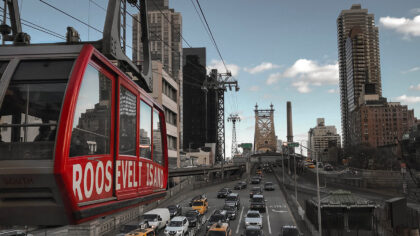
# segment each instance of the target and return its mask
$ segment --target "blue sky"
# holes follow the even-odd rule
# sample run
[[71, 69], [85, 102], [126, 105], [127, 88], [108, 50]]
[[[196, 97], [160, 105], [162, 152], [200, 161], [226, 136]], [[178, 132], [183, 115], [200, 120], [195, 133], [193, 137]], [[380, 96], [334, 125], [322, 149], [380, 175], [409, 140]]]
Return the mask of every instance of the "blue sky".
[[[200, 0], [202, 6], [225, 61], [239, 83], [241, 90], [235, 95], [231, 92], [226, 93], [226, 117], [233, 112], [238, 112], [244, 120], [238, 124], [237, 136], [239, 142], [253, 142], [254, 128], [254, 115], [253, 110], [256, 103], [262, 108], [267, 108], [272, 102], [275, 109], [275, 126], [278, 137], [284, 140], [286, 135], [286, 101], [292, 101], [294, 134], [296, 140], [306, 140], [309, 128], [315, 126], [316, 118], [324, 117], [327, 125], [335, 125], [341, 133], [338, 85], [336, 19], [341, 10], [350, 8], [352, 4], [359, 3], [371, 13], [375, 14], [375, 22], [379, 29], [380, 48], [383, 95], [392, 101], [399, 101], [415, 109], [415, 115], [420, 118], [420, 2], [416, 0], [371, 0], [367, 1], [321, 0]], [[29, 0], [18, 0], [22, 5], [22, 18], [65, 35], [66, 27], [71, 25], [77, 29], [81, 35], [82, 40], [96, 40], [101, 38], [101, 34], [54, 10], [37, 1]], [[190, 0], [170, 0], [170, 6], [183, 15], [183, 35], [193, 47], [207, 47], [207, 66], [222, 69], [219, 57], [196, 14]], [[91, 2], [84, 0], [69, 1], [61, 0], [44, 0], [102, 30], [105, 12]], [[61, 40], [23, 26], [24, 31], [29, 32], [33, 42], [49, 42]], [[231, 124], [226, 122], [226, 154], [230, 157]], [[106, 8], [107, 0], [93, 0]], [[130, 7], [129, 12], [134, 13], [134, 9]], [[127, 41], [131, 44], [131, 36]]]

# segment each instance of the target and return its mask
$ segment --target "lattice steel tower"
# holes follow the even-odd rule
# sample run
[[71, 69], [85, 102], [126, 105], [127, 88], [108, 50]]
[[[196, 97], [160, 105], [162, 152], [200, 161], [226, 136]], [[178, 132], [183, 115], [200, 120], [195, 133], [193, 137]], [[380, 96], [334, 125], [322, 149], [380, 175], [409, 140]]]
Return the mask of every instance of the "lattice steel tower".
[[256, 153], [275, 152], [277, 148], [277, 143], [274, 126], [274, 111], [272, 103], [269, 109], [258, 109], [258, 105], [256, 103], [255, 108], [255, 125], [254, 146], [254, 150]]
[[228, 90], [226, 89], [232, 90], [232, 87], [236, 93], [239, 89], [238, 83], [236, 79], [232, 78], [230, 72], [224, 73], [218, 73], [216, 69], [212, 69], [209, 75], [204, 82], [202, 87], [206, 92], [211, 89], [216, 91], [217, 97], [217, 132], [216, 157], [216, 161], [225, 161], [225, 128], [224, 105], [224, 93]]
[[236, 122], [240, 122], [241, 120], [238, 114], [231, 114], [228, 118], [228, 122], [232, 122], [233, 125], [232, 130], [232, 142], [231, 155], [232, 159], [236, 154], [239, 154], [237, 141], [236, 136]]

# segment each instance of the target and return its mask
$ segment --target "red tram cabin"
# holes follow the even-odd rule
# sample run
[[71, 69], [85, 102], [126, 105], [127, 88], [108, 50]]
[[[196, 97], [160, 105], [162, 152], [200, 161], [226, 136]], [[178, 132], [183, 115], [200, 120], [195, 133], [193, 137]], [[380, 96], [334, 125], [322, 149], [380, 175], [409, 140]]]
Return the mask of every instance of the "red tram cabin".
[[0, 224], [5, 225], [61, 225], [78, 223], [164, 197], [166, 193], [168, 174], [167, 141], [163, 109], [150, 96], [91, 45], [73, 45], [45, 44], [41, 45], [2, 47], [0, 51]]

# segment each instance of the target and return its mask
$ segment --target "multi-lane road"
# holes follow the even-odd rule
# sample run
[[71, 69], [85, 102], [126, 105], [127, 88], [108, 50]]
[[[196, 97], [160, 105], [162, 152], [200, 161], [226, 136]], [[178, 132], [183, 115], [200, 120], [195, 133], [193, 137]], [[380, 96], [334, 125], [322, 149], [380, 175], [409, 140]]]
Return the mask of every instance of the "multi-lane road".
[[[266, 200], [266, 212], [262, 213], [263, 217], [263, 230], [265, 235], [279, 235], [282, 225], [296, 225], [292, 215], [286, 203], [283, 195], [273, 175], [271, 174], [264, 174], [261, 184], [262, 187], [265, 182], [273, 182], [275, 187], [275, 191], [264, 191], [263, 194]], [[187, 193], [184, 194], [170, 203], [164, 205], [173, 204], [179, 204], [184, 207], [188, 207], [189, 202], [193, 196], [202, 193], [207, 195], [209, 203], [209, 209], [206, 215], [208, 219], [214, 210], [223, 208], [224, 204], [224, 198], [217, 198], [217, 192], [223, 187], [228, 187], [233, 189], [235, 183], [240, 181], [237, 181], [204, 188]], [[235, 220], [230, 221], [230, 226], [232, 230], [232, 235], [241, 235], [244, 231], [245, 227], [244, 218], [250, 206], [249, 197], [249, 192], [252, 187], [257, 185], [248, 184], [246, 189], [232, 191], [239, 193], [241, 201], [241, 205]], [[205, 228], [204, 226], [198, 235], [205, 235]], [[158, 235], [165, 235], [161, 231]]]

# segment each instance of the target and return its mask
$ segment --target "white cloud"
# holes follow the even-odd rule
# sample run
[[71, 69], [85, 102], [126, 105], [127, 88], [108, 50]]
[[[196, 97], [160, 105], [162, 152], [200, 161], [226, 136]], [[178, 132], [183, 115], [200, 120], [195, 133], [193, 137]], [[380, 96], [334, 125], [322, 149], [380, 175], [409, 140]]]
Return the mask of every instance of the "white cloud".
[[410, 69], [402, 72], [404, 74], [412, 72], [419, 71], [420, 69], [420, 67], [414, 67]]
[[390, 17], [391, 16], [381, 17], [379, 20], [382, 25], [386, 28], [392, 29], [402, 34], [406, 37], [413, 36], [420, 36], [420, 14], [412, 19], [411, 19], [403, 17], [402, 18]]
[[252, 86], [249, 88], [249, 91], [255, 92], [260, 90], [260, 87], [256, 85]]
[[[226, 70], [222, 61], [213, 59], [208, 67], [211, 69], [217, 69], [219, 73], [225, 73], [226, 71]], [[240, 68], [238, 65], [232, 64], [226, 64], [227, 69], [232, 73], [232, 76], [237, 76], [239, 72]]]
[[259, 73], [264, 71], [273, 69], [281, 67], [278, 65], [273, 64], [270, 62], [262, 62], [261, 64], [252, 68], [244, 68], [245, 71], [251, 74], [254, 74]]
[[416, 14], [420, 13], [420, 8], [413, 8], [415, 9], [411, 9], [410, 12], [410, 13], [415, 14]]
[[270, 74], [266, 82], [266, 84], [270, 85], [275, 83], [282, 78], [282, 74], [280, 73], [272, 73], [274, 74]]
[[316, 61], [305, 59], [299, 59], [290, 67], [285, 70], [284, 73], [279, 73], [271, 74], [267, 80], [266, 83], [270, 85], [275, 83], [282, 78], [291, 78], [295, 81], [291, 84], [301, 93], [307, 93], [311, 91], [311, 86], [334, 85], [338, 84], [339, 73], [338, 66], [338, 61], [334, 64], [319, 65]]
[[293, 82], [292, 85], [293, 86], [297, 89], [299, 93], [308, 93], [312, 90], [309, 87], [309, 83], [304, 81], [296, 81], [298, 82]]
[[420, 84], [416, 85], [412, 85], [408, 88], [411, 90], [413, 90], [420, 91]]
[[330, 89], [326, 92], [331, 93], [338, 93], [338, 89]]
[[400, 96], [395, 98], [395, 100], [399, 101], [403, 103], [409, 103], [407, 104], [414, 103], [420, 103], [420, 96], [408, 96], [404, 94], [405, 95]]

